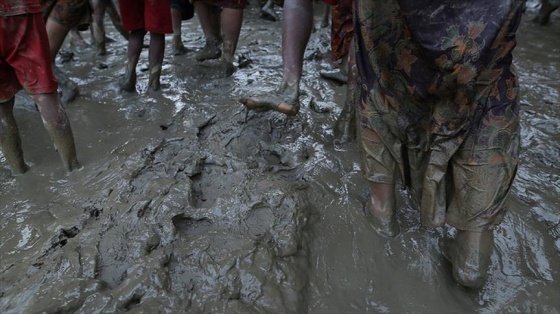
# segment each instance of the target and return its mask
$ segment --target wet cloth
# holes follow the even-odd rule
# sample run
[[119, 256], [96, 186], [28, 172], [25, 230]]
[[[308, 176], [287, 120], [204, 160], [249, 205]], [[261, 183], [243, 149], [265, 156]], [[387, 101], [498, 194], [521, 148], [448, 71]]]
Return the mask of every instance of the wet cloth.
[[11, 16], [23, 14], [33, 13], [37, 13], [41, 12], [41, 6], [38, 0], [0, 0], [0, 16]]
[[168, 34], [173, 33], [172, 26], [169, 0], [119, 0], [119, 6], [121, 14], [123, 27], [126, 31], [143, 30], [150, 32], [162, 34]]
[[332, 6], [331, 40], [332, 61], [337, 61], [346, 56], [347, 56], [352, 39], [354, 35], [353, 14], [353, 4], [354, 0], [340, 0], [336, 5]]
[[[0, 102], [4, 102], [10, 100], [22, 87], [32, 94], [51, 93], [57, 91], [57, 83], [52, 72], [48, 39], [43, 18], [39, 7], [38, 13], [29, 14], [23, 14], [12, 16], [0, 16]], [[0, 8], [1, 4], [6, 2], [0, 2]]]
[[455, 1], [449, 0], [387, 0], [381, 1], [357, 0], [355, 4], [356, 60], [358, 71], [360, 131], [366, 177], [372, 182], [393, 184], [399, 176], [409, 189], [412, 199], [420, 209], [423, 225], [428, 226], [439, 226], [447, 223], [461, 230], [479, 231], [490, 228], [500, 222], [504, 213], [504, 202], [516, 172], [520, 137], [518, 84], [511, 53], [515, 45], [515, 35], [524, 6], [524, 1], [496, 0]]
[[248, 4], [248, 0], [196, 0], [199, 1], [204, 1], [204, 2], [214, 6], [222, 8], [237, 9], [242, 9], [246, 8]]
[[69, 28], [74, 28], [76, 27], [81, 30], [85, 30], [91, 22], [91, 13], [92, 11], [88, 0], [43, 0], [43, 15], [46, 21], [47, 18], [52, 20], [59, 24]]

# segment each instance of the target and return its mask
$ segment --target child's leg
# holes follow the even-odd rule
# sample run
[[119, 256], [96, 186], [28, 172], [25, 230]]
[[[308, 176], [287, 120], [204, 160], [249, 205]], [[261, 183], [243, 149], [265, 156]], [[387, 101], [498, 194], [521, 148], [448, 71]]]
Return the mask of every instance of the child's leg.
[[70, 171], [81, 167], [77, 160], [74, 140], [69, 120], [64, 109], [59, 100], [57, 93], [44, 94], [36, 94], [31, 96], [36, 103], [40, 111], [44, 126], [53, 141], [66, 169]]
[[150, 32], [150, 36], [149, 59], [149, 67], [150, 71], [149, 78], [149, 83], [148, 85], [151, 90], [155, 91], [159, 90], [160, 86], [160, 79], [165, 47], [165, 39], [164, 34]]
[[221, 41], [220, 26], [220, 14], [217, 8], [202, 1], [195, 1], [194, 3], [195, 11], [199, 18], [201, 26], [203, 30], [206, 41], [204, 48], [199, 53], [196, 57], [196, 61], [201, 61], [220, 58], [222, 52], [218, 46]]
[[139, 30], [135, 30], [130, 32], [128, 44], [127, 60], [127, 66], [124, 78], [121, 82], [121, 89], [127, 91], [134, 91], [136, 87], [136, 67], [138, 63], [140, 54], [142, 50], [143, 44], [143, 39], [145, 34], [146, 34], [145, 30], [141, 29]]
[[0, 147], [13, 174], [23, 174], [28, 168], [23, 159], [23, 152], [17, 124], [13, 115], [14, 98], [0, 104]]
[[238, 40], [243, 19], [243, 9], [238, 9], [222, 8], [221, 18], [222, 28], [224, 34], [224, 38], [223, 51], [224, 52], [223, 59], [226, 66], [226, 76], [229, 76], [234, 73], [233, 60]]

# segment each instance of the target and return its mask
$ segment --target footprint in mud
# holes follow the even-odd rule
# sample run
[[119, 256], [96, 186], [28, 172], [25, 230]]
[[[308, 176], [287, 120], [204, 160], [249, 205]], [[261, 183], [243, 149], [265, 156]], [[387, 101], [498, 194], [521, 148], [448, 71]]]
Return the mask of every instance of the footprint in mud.
[[193, 183], [194, 206], [201, 208], [208, 208], [212, 207], [220, 196], [230, 193], [232, 189], [236, 187], [239, 183], [245, 181], [242, 172], [228, 170], [229, 167], [207, 163], [203, 165], [200, 173], [192, 177]]
[[173, 224], [179, 235], [187, 237], [193, 237], [204, 234], [208, 233], [212, 228], [212, 223], [210, 219], [206, 218], [202, 218], [198, 219], [180, 214], [173, 217], [172, 220]]

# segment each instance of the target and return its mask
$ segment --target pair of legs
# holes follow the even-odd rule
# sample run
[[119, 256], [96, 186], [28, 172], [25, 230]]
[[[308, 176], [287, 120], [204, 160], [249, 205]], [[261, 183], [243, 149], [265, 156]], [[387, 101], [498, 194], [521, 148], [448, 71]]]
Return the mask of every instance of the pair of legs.
[[[40, 111], [44, 126], [54, 143], [66, 170], [71, 171], [80, 167], [76, 157], [76, 153], [73, 135], [69, 121], [65, 112], [59, 101], [57, 92], [46, 94], [41, 94], [31, 95], [38, 107]], [[13, 114], [14, 98], [0, 104], [0, 146], [13, 174], [23, 174], [28, 168], [23, 157], [23, 152], [17, 124]]]
[[248, 108], [257, 111], [265, 111], [274, 110], [292, 116], [297, 114], [299, 110], [299, 86], [302, 73], [304, 53], [311, 34], [313, 23], [313, 4], [312, 0], [285, 0], [283, 12], [282, 33], [282, 46], [283, 74], [282, 81], [278, 90], [274, 93], [269, 93], [262, 95], [240, 99], [240, 102]]
[[[121, 83], [121, 89], [127, 91], [134, 91], [136, 87], [136, 79], [137, 81], [136, 69], [143, 46], [143, 39], [147, 32], [143, 29], [131, 31], [129, 35], [127, 58], [127, 66], [125, 76]], [[148, 85], [151, 90], [156, 91], [160, 89], [160, 79], [164, 54], [165, 44], [165, 35], [160, 33], [156, 33], [150, 32], [149, 57], [149, 81]]]
[[[215, 59], [222, 57], [222, 61], [225, 69], [225, 77], [230, 76], [234, 73], [235, 69], [233, 62], [243, 19], [243, 9], [231, 8], [222, 7], [221, 12], [218, 7], [205, 2], [203, 0], [199, 0], [194, 2], [195, 9], [200, 21], [206, 41], [205, 45], [201, 52], [196, 57], [197, 61], [201, 62], [206, 60]], [[219, 46], [222, 41], [222, 32], [223, 34], [223, 53]]]
[[[444, 253], [451, 263], [453, 268], [453, 275], [456, 281], [465, 287], [478, 288], [482, 287], [486, 280], [488, 268], [493, 249], [494, 237], [492, 229], [479, 231], [458, 230], [454, 239], [450, 241], [444, 241], [443, 247]], [[378, 183], [370, 182], [370, 198], [368, 206], [366, 206], [366, 214], [377, 233], [382, 236], [391, 238], [397, 236], [400, 231], [396, 217], [396, 199], [395, 184]]]
[[92, 17], [92, 23], [91, 28], [96, 50], [99, 55], [106, 55], [106, 36], [104, 24], [104, 20], [105, 12], [107, 12], [113, 24], [118, 32], [126, 39], [128, 39], [128, 33], [123, 29], [121, 18], [115, 5], [112, 0], [90, 0], [90, 3], [93, 10]]

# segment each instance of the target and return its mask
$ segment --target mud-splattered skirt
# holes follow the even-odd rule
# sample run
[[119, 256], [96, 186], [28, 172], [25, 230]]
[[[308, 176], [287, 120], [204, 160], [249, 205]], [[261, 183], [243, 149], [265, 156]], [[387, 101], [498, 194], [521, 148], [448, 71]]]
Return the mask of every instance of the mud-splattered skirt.
[[489, 0], [458, 1], [446, 0], [425, 1], [409, 0], [387, 0], [383, 1], [355, 0], [355, 40], [359, 95], [358, 114], [364, 169], [367, 178], [370, 182], [393, 184], [400, 178], [409, 189], [412, 200], [420, 208], [423, 225], [428, 226], [439, 226], [446, 223], [462, 230], [478, 231], [490, 228], [501, 221], [505, 212], [504, 203], [517, 169], [520, 138], [518, 84], [511, 53], [515, 45], [515, 36], [525, 1]]

